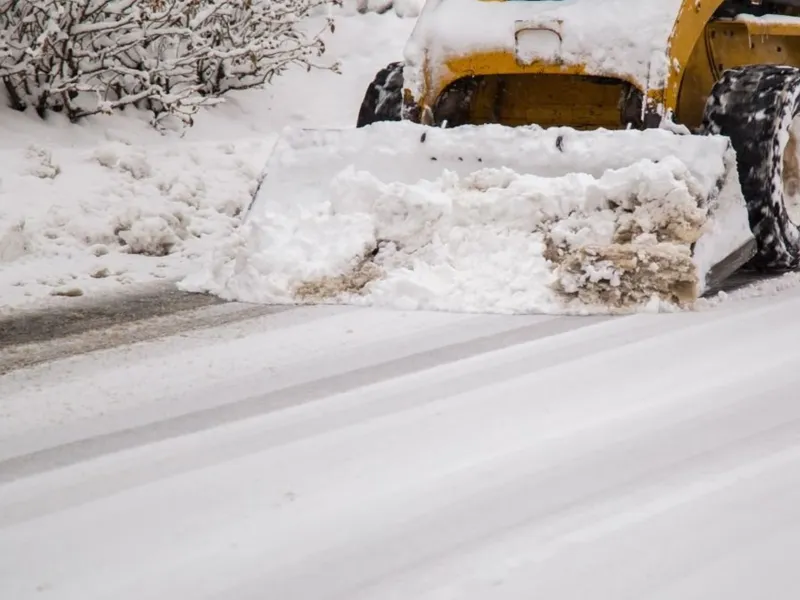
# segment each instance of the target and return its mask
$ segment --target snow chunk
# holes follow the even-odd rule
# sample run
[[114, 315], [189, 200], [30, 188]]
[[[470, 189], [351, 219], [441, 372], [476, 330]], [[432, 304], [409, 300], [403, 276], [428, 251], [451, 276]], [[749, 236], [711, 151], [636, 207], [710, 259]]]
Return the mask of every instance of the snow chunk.
[[33, 144], [28, 147], [26, 154], [27, 164], [26, 172], [30, 175], [43, 179], [54, 179], [61, 171], [60, 166], [53, 162], [52, 154], [50, 150], [37, 144]]

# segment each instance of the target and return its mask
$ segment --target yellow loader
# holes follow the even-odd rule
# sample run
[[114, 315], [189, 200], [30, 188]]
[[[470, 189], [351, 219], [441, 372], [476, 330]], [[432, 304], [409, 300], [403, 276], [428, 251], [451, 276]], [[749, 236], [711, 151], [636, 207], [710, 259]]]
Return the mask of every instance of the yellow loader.
[[[287, 130], [276, 146], [249, 216], [249, 254], [226, 272], [222, 295], [273, 302], [332, 302], [384, 298], [410, 282], [452, 299], [475, 293], [478, 285], [516, 286], [518, 298], [499, 312], [525, 312], [527, 297], [534, 312], [541, 306], [524, 283], [525, 271], [498, 277], [502, 243], [512, 244], [532, 273], [546, 265], [548, 291], [579, 313], [582, 306], [605, 306], [615, 310], [638, 309], [655, 299], [683, 307], [718, 287], [737, 271], [776, 273], [797, 269], [800, 258], [798, 191], [800, 183], [796, 129], [800, 92], [800, 0], [428, 0], [406, 45], [404, 60], [384, 67], [368, 87], [354, 129], [335, 131]], [[345, 182], [359, 182], [373, 199], [352, 213], [394, 215], [392, 228], [371, 220], [348, 235], [349, 246], [326, 225], [340, 256], [336, 269], [308, 269], [302, 277], [275, 279], [281, 267], [265, 257], [276, 249], [272, 231], [268, 243], [255, 241], [253, 230], [296, 219], [293, 231], [312, 214], [339, 219], [354, 192]], [[424, 211], [420, 194], [443, 177], [451, 183], [438, 184], [427, 198], [447, 198], [409, 234], [409, 214]], [[494, 240], [485, 252], [458, 227], [472, 232], [481, 218], [491, 220]], [[421, 307], [486, 310], [486, 304], [429, 301]], [[271, 293], [243, 294], [268, 280]], [[534, 235], [538, 244], [520, 244], [517, 235]], [[454, 251], [471, 245], [469, 261]], [[505, 201], [515, 209], [486, 205]], [[446, 221], [448, 230], [428, 231]], [[431, 244], [447, 249], [433, 254]], [[264, 255], [253, 261], [254, 247]]]

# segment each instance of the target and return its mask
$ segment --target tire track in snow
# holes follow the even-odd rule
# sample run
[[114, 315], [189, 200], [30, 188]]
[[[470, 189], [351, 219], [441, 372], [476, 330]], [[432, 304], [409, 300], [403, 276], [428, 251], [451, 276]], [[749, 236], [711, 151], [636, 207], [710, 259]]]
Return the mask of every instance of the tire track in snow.
[[212, 428], [313, 401], [419, 371], [460, 361], [468, 358], [560, 334], [606, 321], [609, 317], [551, 318], [529, 325], [414, 354], [334, 375], [315, 379], [262, 395], [141, 426], [69, 443], [4, 460], [0, 464], [0, 483], [69, 465], [103, 455]]
[[[263, 394], [160, 421], [58, 445], [0, 461], [0, 481], [11, 480], [115, 452], [233, 423], [338, 396], [334, 409], [326, 411], [327, 402], [318, 404], [311, 412], [314, 417], [289, 422], [251, 440], [238, 439], [233, 448], [214, 446], [213, 453], [195, 452], [190, 462], [161, 458], [158, 466], [159, 478], [273, 447], [319, 436], [369, 420], [394, 418], [403, 412], [417, 410], [426, 404], [498, 386], [502, 382], [551, 370], [562, 371], [568, 366], [597, 362], [605, 354], [629, 353], [625, 348], [631, 344], [642, 347], [642, 353], [690, 334], [696, 338], [706, 329], [711, 334], [732, 317], [729, 311], [715, 311], [702, 314], [684, 314], [690, 320], [676, 328], [675, 320], [668, 315], [625, 318], [534, 317], [535, 323], [529, 324], [531, 317], [511, 318], [522, 325], [496, 333], [469, 336], [466, 341], [436, 346], [428, 350], [394, 358], [390, 351], [386, 360], [323, 377], [319, 376]], [[759, 320], [761, 315], [780, 310], [780, 306], [762, 304], [743, 313], [749, 323]], [[495, 318], [478, 316], [454, 323], [462, 330], [468, 322], [487, 323]], [[126, 479], [125, 487], [142, 484], [144, 480]], [[305, 321], [321, 311], [306, 309]], [[68, 502], [70, 494], [59, 494], [58, 503]], [[113, 487], [117, 477], [109, 473], [107, 486]], [[350, 403], [343, 396], [360, 396], [358, 403]], [[441, 334], [446, 331], [430, 331], [434, 338]]]
[[[796, 293], [768, 302], [752, 302], [703, 313], [611, 319], [448, 361], [424, 365], [408, 374], [361, 385], [338, 396], [333, 389], [321, 402], [280, 411], [3, 484], [0, 490], [0, 578], [15, 598], [35, 597], [35, 585], [45, 581], [62, 597], [154, 598], [158, 597], [259, 598], [266, 592], [281, 598], [426, 599], [449, 597], [484, 600], [542, 595], [553, 599], [688, 598], [726, 585], [728, 599], [759, 597], [741, 587], [749, 573], [770, 597], [795, 597], [798, 590], [794, 564], [776, 565], [776, 557], [797, 555], [781, 534], [798, 529], [800, 405], [795, 401], [799, 301]], [[521, 335], [520, 330], [558, 328], [584, 319], [548, 319], [532, 324], [523, 317], [517, 329], [474, 337], [478, 341]], [[474, 343], [469, 340], [429, 350], [442, 352]], [[742, 562], [759, 568], [729, 568]]]

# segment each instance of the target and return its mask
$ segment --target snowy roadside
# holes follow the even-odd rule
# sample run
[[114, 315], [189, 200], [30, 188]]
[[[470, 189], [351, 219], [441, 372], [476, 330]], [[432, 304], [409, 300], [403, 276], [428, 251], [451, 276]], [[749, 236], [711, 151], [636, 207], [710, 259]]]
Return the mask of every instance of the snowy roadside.
[[[336, 31], [327, 37], [323, 63], [340, 62], [341, 74], [323, 70], [292, 69], [267, 88], [234, 94], [220, 107], [203, 110], [184, 134], [160, 134], [148, 126], [144, 115], [129, 113], [89, 118], [74, 126], [55, 115], [47, 121], [0, 106], [0, 315], [70, 305], [77, 296], [96, 298], [112, 293], [130, 293], [153, 281], [178, 282], [190, 277], [184, 289], [214, 293], [228, 299], [261, 302], [297, 302], [284, 287], [298, 283], [286, 269], [260, 273], [257, 265], [298, 259], [296, 244], [302, 246], [306, 279], [330, 281], [345, 271], [332, 250], [321, 267], [313, 252], [320, 239], [303, 241], [292, 234], [297, 223], [276, 222], [271, 240], [287, 239], [284, 255], [261, 260], [257, 251], [246, 257], [256, 268], [242, 277], [230, 277], [230, 262], [217, 272], [199, 270], [241, 245], [241, 221], [280, 132], [285, 128], [353, 128], [365, 89], [377, 70], [400, 58], [423, 0], [346, 0], [344, 8], [336, 10]], [[497, 228], [508, 234], [505, 220], [531, 212], [522, 202], [494, 204], [504, 185], [493, 185], [477, 204], [473, 189], [451, 199], [449, 189], [425, 190], [426, 185], [442, 187], [441, 172], [429, 173], [419, 187], [420, 169], [410, 178], [382, 199], [386, 211], [426, 197], [435, 214], [465, 213], [469, 218], [419, 240], [400, 231], [403, 244], [413, 241], [427, 252], [431, 269], [409, 268], [419, 255], [379, 256], [379, 264], [394, 273], [366, 302], [396, 308], [514, 312], [564, 312], [563, 304], [550, 289], [554, 279], [540, 238], [530, 234], [554, 215], [568, 214], [568, 202], [520, 224], [531, 231], [511, 230], [513, 240], [497, 244]], [[572, 222], [568, 237], [608, 242], [612, 212], [604, 211], [582, 231]], [[800, 283], [800, 276], [789, 275], [728, 296], [743, 297], [766, 294]], [[359, 206], [344, 206], [343, 219], [366, 218], [371, 211]], [[540, 193], [569, 180], [552, 179], [525, 189], [528, 195]], [[325, 291], [323, 302], [366, 303], [362, 295], [347, 294], [334, 299]], [[342, 237], [340, 230], [326, 229], [325, 235], [362, 247], [363, 239]], [[694, 309], [709, 309], [726, 299], [724, 295], [695, 303]], [[309, 20], [308, 29], [319, 29], [322, 16]], [[391, 234], [402, 224], [389, 214]], [[371, 183], [362, 190], [372, 195], [380, 188]], [[603, 170], [598, 170], [590, 187], [597, 188]], [[272, 280], [286, 275], [276, 294]], [[469, 203], [484, 207], [470, 217]], [[609, 277], [595, 269], [603, 286]], [[576, 197], [588, 203], [584, 187]], [[376, 12], [358, 13], [363, 4]], [[571, 312], [586, 312], [583, 304]], [[505, 169], [513, 160], [494, 167]], [[644, 148], [634, 158], [644, 158]]]
[[110, 290], [120, 285], [179, 276], [206, 244], [232, 234], [242, 210], [256, 188], [259, 170], [257, 161], [264, 155], [268, 141], [174, 143], [150, 148], [134, 141], [98, 141], [94, 148], [73, 148], [31, 144], [27, 148], [0, 150], [0, 160], [9, 174], [3, 178], [3, 234], [0, 240], [0, 288], [5, 306], [47, 295], [74, 296]]
[[36, 117], [0, 107], [0, 313], [23, 307], [61, 305], [70, 297], [119, 291], [154, 280], [176, 280], [190, 272], [195, 260], [234, 231], [258, 184], [260, 174], [281, 129], [287, 125], [318, 127], [353, 127], [364, 90], [376, 71], [390, 61], [398, 59], [415, 19], [398, 17], [395, 12], [358, 14], [353, 1], [337, 12], [337, 31], [329, 37], [323, 63], [341, 62], [341, 74], [318, 70], [309, 73], [295, 69], [276, 79], [271, 87], [236, 94], [220, 107], [204, 110], [185, 134], [160, 134], [147, 125], [142, 115], [128, 114], [91, 118], [75, 126], [56, 116], [43, 123]]

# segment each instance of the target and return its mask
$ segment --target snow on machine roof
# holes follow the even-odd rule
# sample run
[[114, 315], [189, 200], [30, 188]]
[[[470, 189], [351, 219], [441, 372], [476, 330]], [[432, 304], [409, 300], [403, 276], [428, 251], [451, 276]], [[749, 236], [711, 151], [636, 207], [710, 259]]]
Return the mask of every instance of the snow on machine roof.
[[519, 62], [545, 61], [584, 65], [588, 74], [615, 76], [626, 79], [643, 89], [663, 87], [667, 75], [669, 39], [682, 4], [682, 0], [521, 0], [499, 1], [475, 0], [428, 0], [406, 47], [405, 55], [409, 88], [417, 96], [421, 95], [419, 72], [426, 54], [433, 68], [442, 68], [448, 59], [484, 52], [513, 52]]

